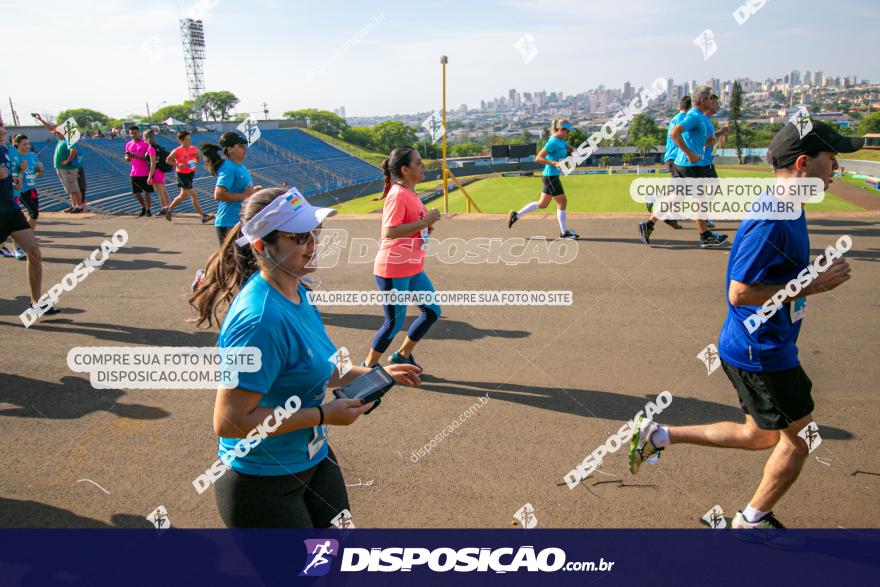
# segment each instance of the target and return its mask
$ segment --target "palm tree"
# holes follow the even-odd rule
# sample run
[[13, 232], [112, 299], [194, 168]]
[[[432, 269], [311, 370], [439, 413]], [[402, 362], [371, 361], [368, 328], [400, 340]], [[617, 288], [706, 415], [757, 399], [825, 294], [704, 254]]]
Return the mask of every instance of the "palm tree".
[[636, 149], [641, 157], [646, 157], [649, 153], [653, 152], [656, 146], [655, 144], [655, 140], [648, 136], [642, 136], [636, 141], [635, 145]]

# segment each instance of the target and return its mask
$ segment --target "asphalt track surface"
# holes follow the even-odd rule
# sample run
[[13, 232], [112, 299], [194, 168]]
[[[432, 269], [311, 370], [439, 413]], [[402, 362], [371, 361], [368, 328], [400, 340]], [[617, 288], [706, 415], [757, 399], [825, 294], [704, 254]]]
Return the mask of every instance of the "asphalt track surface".
[[[697, 527], [699, 518], [717, 503], [728, 516], [746, 504], [759, 480], [768, 453], [676, 446], [634, 477], [627, 472], [625, 449], [606, 457], [600, 471], [570, 491], [562, 477], [661, 391], [670, 390], [674, 401], [656, 420], [673, 425], [742, 419], [735, 392], [720, 369], [710, 375], [696, 354], [716, 339], [726, 313], [723, 279], [730, 249], [700, 250], [692, 227], [677, 231], [658, 224], [652, 248], [638, 242], [635, 215], [571, 215], [570, 225], [581, 234], [577, 257], [569, 264], [445, 264], [430, 259], [426, 268], [438, 290], [572, 290], [572, 306], [450, 306], [414, 354], [427, 371], [422, 389], [395, 387], [378, 410], [349, 427], [335, 427], [329, 436], [348, 484], [354, 523], [363, 527], [510, 527], [514, 513], [527, 502], [533, 505], [540, 527]], [[212, 489], [199, 496], [190, 483], [216, 459], [216, 440], [211, 427], [214, 391], [93, 389], [86, 375], [69, 370], [65, 356], [73, 346], [211, 346], [217, 332], [195, 330], [185, 298], [194, 272], [217, 246], [213, 229], [188, 215], [173, 221], [127, 217], [73, 217], [57, 214], [42, 219], [38, 230], [45, 260], [44, 289], [55, 283], [120, 227], [129, 231], [129, 243], [58, 303], [64, 313], [24, 329], [17, 315], [26, 307], [25, 263], [0, 259], [0, 332], [4, 341], [0, 379], [0, 426], [7, 442], [0, 456], [0, 525], [4, 527], [142, 527], [153, 508], [164, 505], [173, 526], [221, 528]], [[867, 212], [809, 218], [813, 256], [844, 233], [852, 236], [853, 279], [831, 294], [811, 297], [800, 339], [801, 361], [814, 383], [815, 415], [824, 442], [809, 457], [801, 477], [776, 510], [779, 519], [793, 527], [880, 527], [880, 472], [876, 357], [880, 272], [880, 214]], [[558, 228], [553, 215], [531, 215], [509, 230], [501, 216], [446, 217], [437, 224], [434, 238], [557, 236]], [[322, 312], [331, 338], [360, 361], [382, 320], [380, 307], [325, 307]], [[341, 264], [316, 274], [330, 290], [374, 290], [371, 263]], [[349, 238], [377, 236], [378, 215], [332, 219], [324, 226], [347, 229]], [[416, 463], [412, 454], [456, 420], [460, 425]], [[459, 418], [482, 396], [489, 399], [461, 422]], [[737, 223], [721, 222], [719, 228], [733, 237]]]

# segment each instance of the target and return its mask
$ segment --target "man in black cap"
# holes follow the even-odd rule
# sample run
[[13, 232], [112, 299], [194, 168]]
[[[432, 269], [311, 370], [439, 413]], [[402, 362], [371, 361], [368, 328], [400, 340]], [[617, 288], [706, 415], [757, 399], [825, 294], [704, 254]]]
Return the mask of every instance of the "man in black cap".
[[[784, 528], [771, 511], [797, 478], [810, 450], [798, 434], [812, 424], [811, 382], [800, 365], [796, 344], [808, 296], [830, 291], [850, 279], [850, 266], [839, 255], [830, 262], [826, 259], [822, 273], [805, 272], [810, 262], [810, 244], [805, 217], [802, 212], [796, 220], [748, 219], [741, 223], [731, 250], [727, 273], [728, 315], [720, 333], [718, 346], [722, 367], [736, 390], [745, 415], [745, 423], [723, 422], [706, 425], [674, 427], [661, 426], [649, 420], [641, 420], [632, 441], [629, 458], [631, 472], [636, 473], [641, 464], [669, 445], [678, 443], [753, 450], [774, 449], [766, 463], [762, 480], [747, 506], [734, 517], [731, 527], [762, 529]], [[775, 135], [768, 149], [768, 160], [779, 180], [819, 177], [827, 191], [837, 166], [836, 154], [855, 152], [863, 146], [865, 139], [842, 136], [822, 122], [808, 121], [807, 127], [789, 123]], [[776, 311], [763, 322], [755, 317], [758, 311], [773, 296]], [[795, 296], [785, 292], [793, 279], [801, 284]], [[806, 285], [804, 275], [813, 275]]]

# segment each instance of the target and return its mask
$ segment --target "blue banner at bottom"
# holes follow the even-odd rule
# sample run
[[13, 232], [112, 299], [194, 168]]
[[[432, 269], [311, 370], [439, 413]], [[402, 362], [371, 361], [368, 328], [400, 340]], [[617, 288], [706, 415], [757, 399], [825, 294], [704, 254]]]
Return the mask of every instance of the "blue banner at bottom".
[[796, 530], [746, 533], [742, 530], [648, 530], [644, 529], [574, 530], [537, 529], [485, 530], [206, 530], [170, 528], [166, 530], [90, 529], [0, 529], [0, 586], [169, 586], [406, 585], [494, 585], [681, 585], [858, 584], [877, 584], [880, 568], [880, 530]]

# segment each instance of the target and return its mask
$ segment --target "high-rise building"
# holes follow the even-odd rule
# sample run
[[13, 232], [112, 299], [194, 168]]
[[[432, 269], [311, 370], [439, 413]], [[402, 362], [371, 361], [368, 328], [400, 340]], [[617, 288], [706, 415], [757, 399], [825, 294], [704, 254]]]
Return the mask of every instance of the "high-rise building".
[[799, 71], [794, 70], [790, 74], [790, 81], [791, 85], [800, 85], [801, 83], [801, 75]]
[[814, 75], [814, 86], [817, 87], [823, 87], [824, 79], [824, 75], [822, 71], [821, 70], [817, 70]]
[[629, 81], [624, 83], [623, 98], [625, 100], [630, 100], [634, 97], [635, 93], [634, 89]]
[[813, 86], [814, 84], [814, 78], [812, 73], [809, 69], [804, 72], [803, 80], [803, 84], [807, 86]]

